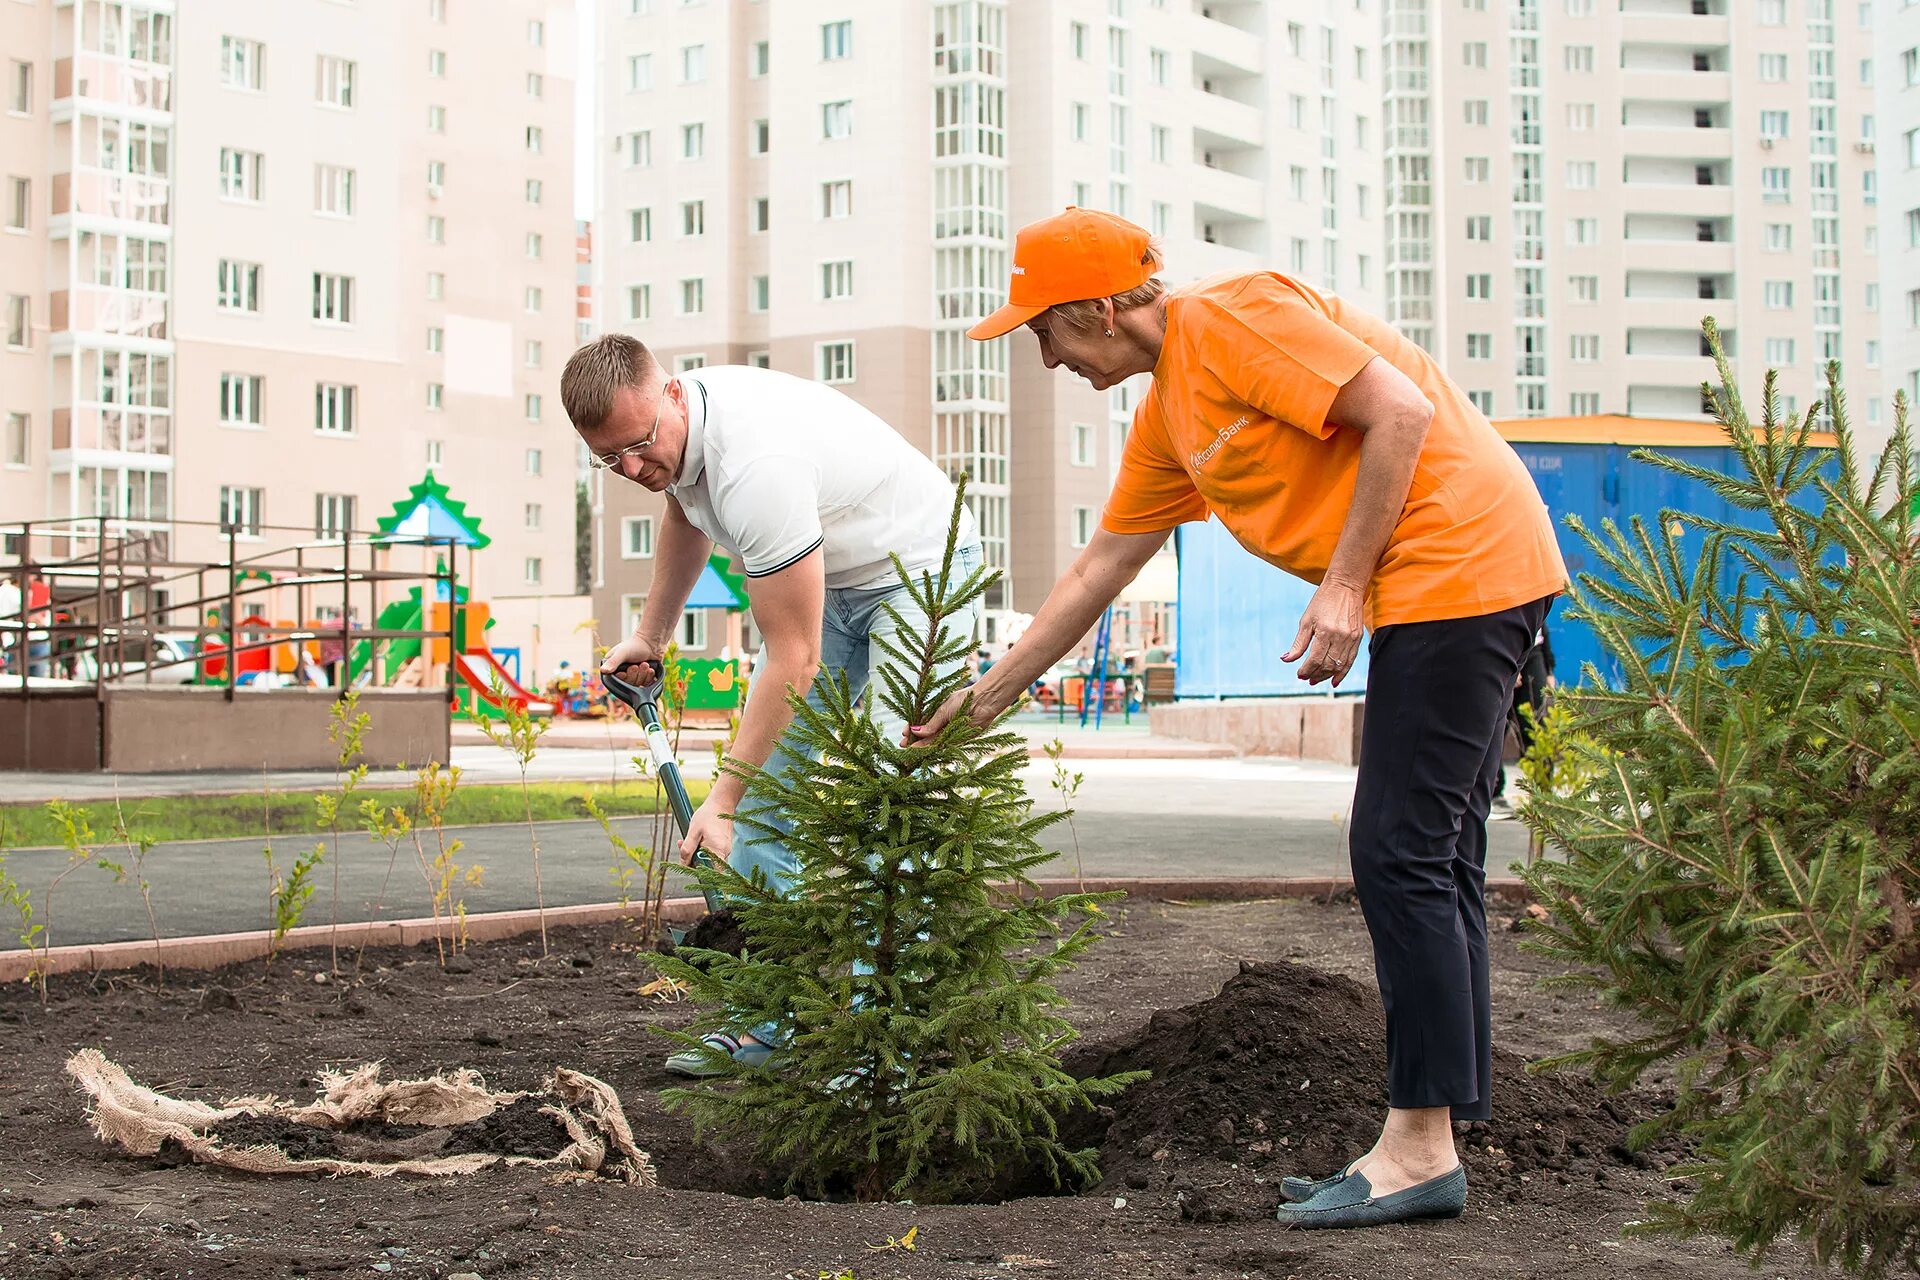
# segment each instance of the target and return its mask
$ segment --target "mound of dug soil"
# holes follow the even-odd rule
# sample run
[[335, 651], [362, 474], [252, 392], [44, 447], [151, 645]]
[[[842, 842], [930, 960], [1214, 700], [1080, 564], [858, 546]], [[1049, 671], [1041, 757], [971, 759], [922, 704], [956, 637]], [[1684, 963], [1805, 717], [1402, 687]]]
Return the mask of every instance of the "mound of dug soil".
[[[1327, 1176], [1371, 1147], [1385, 1113], [1384, 1017], [1375, 992], [1347, 978], [1298, 965], [1242, 963], [1241, 972], [1208, 1001], [1156, 1013], [1142, 1029], [1116, 1042], [1078, 1047], [1063, 1065], [1079, 1077], [1147, 1068], [1153, 1077], [1123, 1094], [1072, 1136], [1102, 1148], [1103, 1193], [1165, 1191], [1178, 1197], [1183, 1215], [1204, 1222], [1271, 1216], [1280, 1201], [1278, 1182], [1284, 1175]], [[1658, 1106], [1650, 1097], [1608, 1095], [1582, 1077], [1528, 1075], [1521, 1057], [1495, 1048], [1493, 1122], [1467, 1125], [1460, 1144], [1475, 1198], [1539, 1201], [1563, 1199], [1567, 1187], [1605, 1185], [1609, 1169], [1664, 1167], [1676, 1153], [1670, 1148], [1631, 1153], [1624, 1144], [1628, 1130]]]
[[749, 943], [744, 928], [732, 909], [723, 909], [703, 916], [691, 927], [677, 947], [711, 950], [737, 956]]
[[514, 1101], [477, 1120], [450, 1126], [431, 1126], [361, 1123], [340, 1130], [298, 1123], [278, 1116], [252, 1115], [234, 1117], [219, 1124], [213, 1133], [228, 1147], [263, 1145], [275, 1146], [294, 1159], [330, 1158], [351, 1161], [383, 1161], [430, 1158], [475, 1153], [554, 1159], [572, 1139], [558, 1118], [541, 1110], [545, 1103], [542, 1098], [526, 1097]]

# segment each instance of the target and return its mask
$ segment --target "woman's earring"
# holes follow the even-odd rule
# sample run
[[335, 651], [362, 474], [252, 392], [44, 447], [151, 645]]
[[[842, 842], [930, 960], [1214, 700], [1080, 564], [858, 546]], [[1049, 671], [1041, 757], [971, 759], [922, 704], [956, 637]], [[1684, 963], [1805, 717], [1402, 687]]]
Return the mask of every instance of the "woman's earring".
[[1111, 329], [1107, 329], [1105, 332], [1105, 336], [1111, 339], [1114, 335], [1114, 331]]

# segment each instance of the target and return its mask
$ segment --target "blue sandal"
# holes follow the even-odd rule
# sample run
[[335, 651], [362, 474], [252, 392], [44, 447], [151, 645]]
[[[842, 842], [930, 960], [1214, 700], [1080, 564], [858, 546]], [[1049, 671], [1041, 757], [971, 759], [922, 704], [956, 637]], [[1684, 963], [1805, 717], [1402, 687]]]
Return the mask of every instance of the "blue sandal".
[[664, 1064], [669, 1073], [692, 1078], [711, 1078], [729, 1074], [728, 1068], [717, 1059], [716, 1055], [723, 1055], [737, 1065], [755, 1069], [765, 1067], [776, 1051], [774, 1047], [757, 1040], [746, 1040], [721, 1032], [712, 1032], [701, 1036], [702, 1049], [685, 1049], [670, 1055]]

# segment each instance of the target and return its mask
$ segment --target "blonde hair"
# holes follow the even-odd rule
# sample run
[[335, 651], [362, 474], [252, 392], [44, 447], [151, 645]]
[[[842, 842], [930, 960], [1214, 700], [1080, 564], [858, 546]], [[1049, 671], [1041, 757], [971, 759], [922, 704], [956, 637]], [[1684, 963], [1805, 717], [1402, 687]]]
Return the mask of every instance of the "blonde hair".
[[560, 382], [563, 408], [576, 430], [591, 430], [603, 423], [612, 411], [614, 397], [621, 388], [645, 389], [655, 378], [660, 366], [643, 343], [627, 334], [608, 333], [580, 347], [567, 361]]
[[[1055, 304], [1048, 310], [1055, 321], [1079, 332], [1087, 333], [1104, 328], [1106, 297]], [[1146, 307], [1158, 301], [1166, 293], [1166, 285], [1156, 275], [1140, 285], [1112, 296], [1110, 300], [1116, 313]], [[1165, 265], [1161, 240], [1155, 237], [1150, 239], [1142, 263], [1156, 273]]]

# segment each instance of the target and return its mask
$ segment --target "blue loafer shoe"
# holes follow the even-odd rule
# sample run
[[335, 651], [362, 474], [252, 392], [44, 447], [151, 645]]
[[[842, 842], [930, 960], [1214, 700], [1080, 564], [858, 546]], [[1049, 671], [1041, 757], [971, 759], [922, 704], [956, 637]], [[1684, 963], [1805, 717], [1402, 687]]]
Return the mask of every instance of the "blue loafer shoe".
[[1280, 1205], [1278, 1221], [1294, 1229], [1335, 1229], [1368, 1227], [1422, 1219], [1456, 1218], [1465, 1210], [1468, 1180], [1463, 1166], [1405, 1190], [1376, 1198], [1365, 1175], [1356, 1172], [1343, 1177], [1306, 1202]]
[[1304, 1203], [1342, 1181], [1349, 1175], [1345, 1172], [1320, 1179], [1310, 1179], [1288, 1175], [1281, 1180], [1281, 1193], [1286, 1203]]

